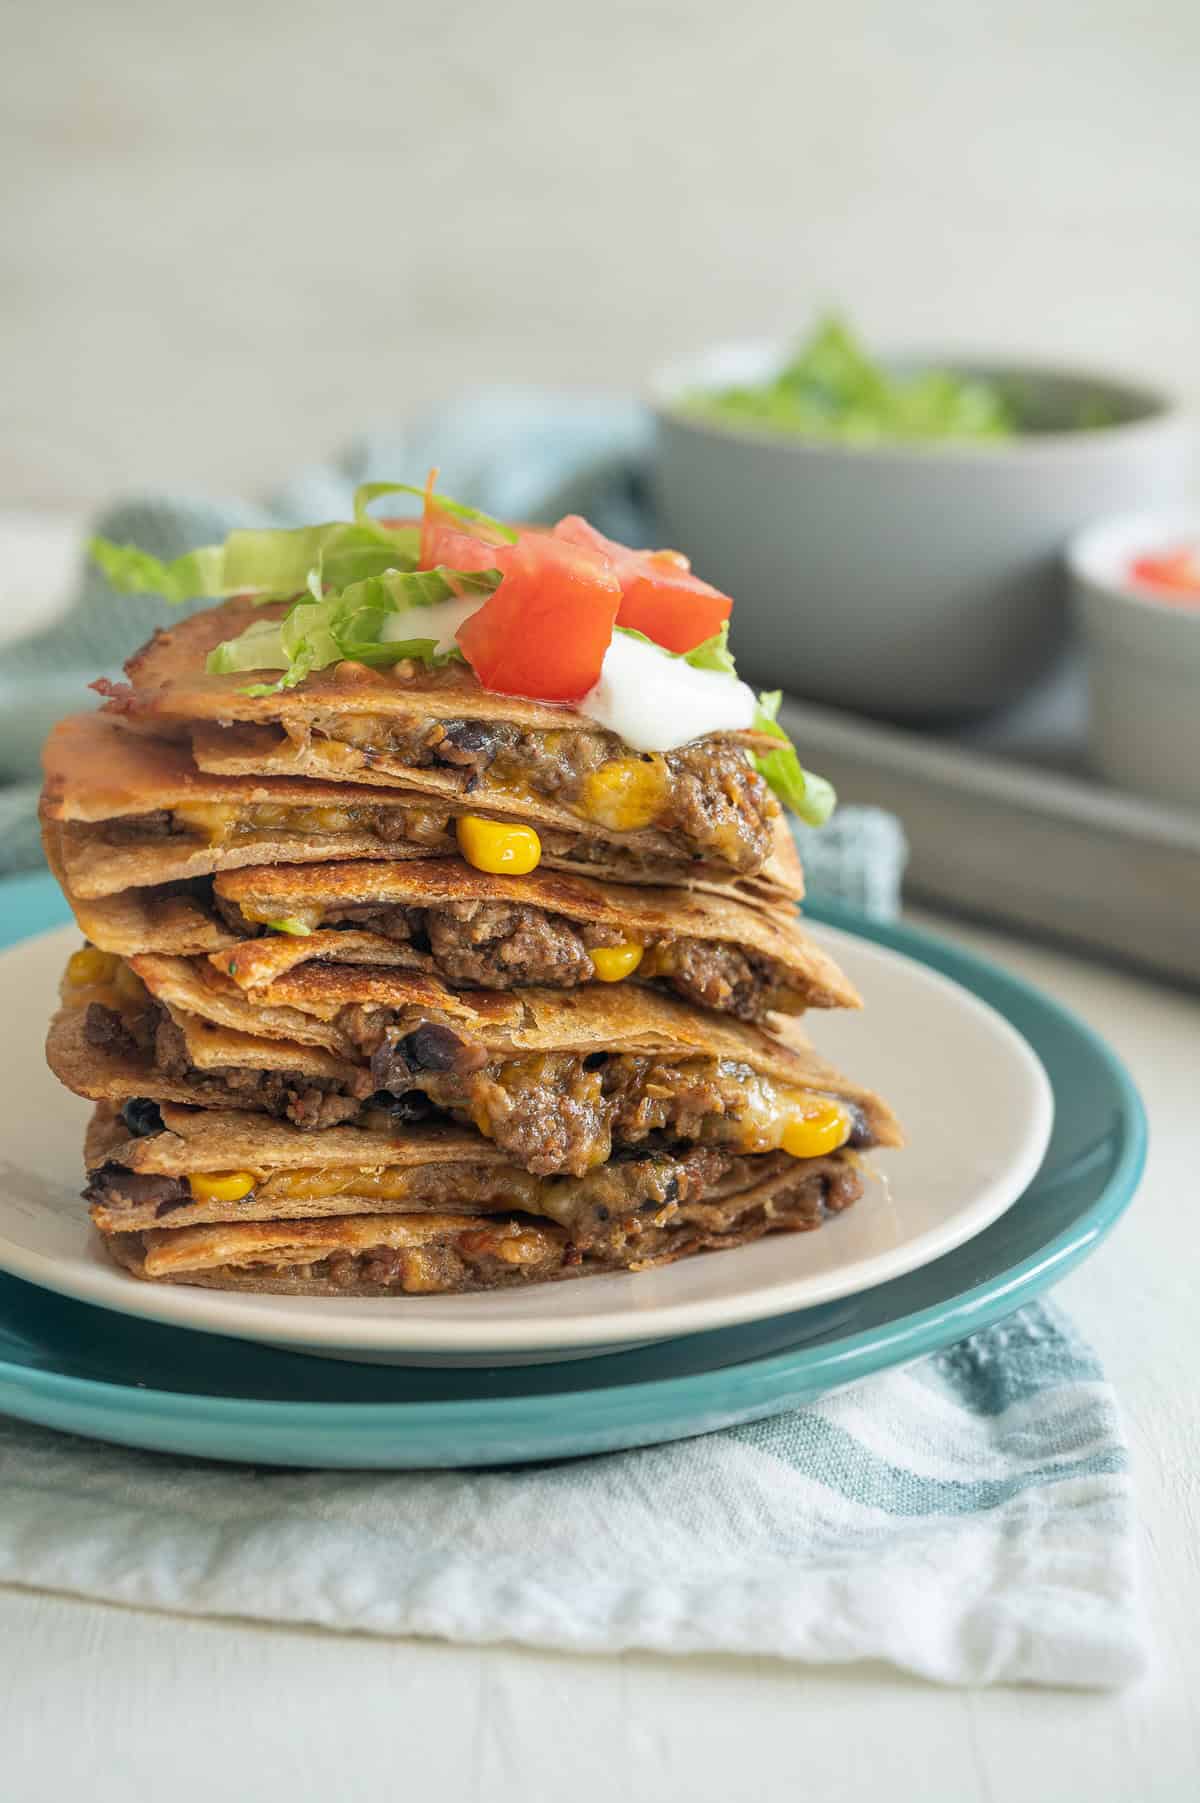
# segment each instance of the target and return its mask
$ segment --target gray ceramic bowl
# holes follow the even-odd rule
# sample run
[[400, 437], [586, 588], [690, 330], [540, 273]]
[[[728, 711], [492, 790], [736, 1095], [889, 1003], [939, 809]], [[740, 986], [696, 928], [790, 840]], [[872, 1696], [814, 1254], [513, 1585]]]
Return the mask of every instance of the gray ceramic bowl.
[[1134, 556], [1200, 542], [1200, 509], [1194, 507], [1143, 513], [1099, 522], [1073, 539], [1067, 557], [1076, 614], [1086, 643], [1089, 678], [1089, 736], [1093, 759], [1101, 773], [1121, 788], [1200, 809], [1200, 603], [1172, 600], [1131, 583], [1127, 567]]
[[[1168, 398], [1147, 388], [1081, 373], [944, 359], [1000, 385], [1032, 430], [1014, 441], [850, 446], [713, 423], [680, 405], [690, 392], [769, 377], [786, 353], [780, 345], [744, 344], [719, 348], [661, 371], [652, 388], [657, 423], [656, 498], [667, 542], [691, 555], [698, 573], [735, 596], [738, 665], [748, 676], [803, 696], [897, 719], [952, 719], [978, 714], [1012, 699], [1053, 662], [1064, 636], [1066, 615], [1061, 549], [1078, 527], [1107, 513], [1173, 503], [1187, 493], [1192, 450], [1192, 428]], [[1098, 402], [1116, 423], [1089, 430], [1063, 429], [1088, 402]]]

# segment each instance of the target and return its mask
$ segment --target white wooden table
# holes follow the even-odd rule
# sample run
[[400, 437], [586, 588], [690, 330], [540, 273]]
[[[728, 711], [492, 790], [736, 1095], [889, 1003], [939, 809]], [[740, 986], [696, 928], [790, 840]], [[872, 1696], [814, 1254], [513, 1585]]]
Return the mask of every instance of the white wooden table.
[[449, 1803], [586, 1803], [615, 1797], [634, 1803], [738, 1803], [742, 1797], [819, 1798], [821, 1803], [1075, 1803], [1144, 1803], [1200, 1797], [1200, 1205], [1195, 1173], [1200, 1117], [1200, 1001], [1067, 955], [925, 916], [924, 923], [1006, 964], [1078, 1010], [1126, 1059], [1150, 1106], [1151, 1165], [1140, 1198], [1105, 1247], [1058, 1292], [1100, 1349], [1125, 1405], [1140, 1491], [1144, 1570], [1156, 1646], [1152, 1676], [1120, 1697], [1000, 1689], [970, 1693], [938, 1689], [877, 1667], [810, 1669], [767, 1660], [566, 1657], [499, 1647], [480, 1649], [157, 1616], [0, 1587], [0, 1798], [5, 1803], [141, 1803], [214, 1803], [214, 1798], [335, 1802], [398, 1797]]

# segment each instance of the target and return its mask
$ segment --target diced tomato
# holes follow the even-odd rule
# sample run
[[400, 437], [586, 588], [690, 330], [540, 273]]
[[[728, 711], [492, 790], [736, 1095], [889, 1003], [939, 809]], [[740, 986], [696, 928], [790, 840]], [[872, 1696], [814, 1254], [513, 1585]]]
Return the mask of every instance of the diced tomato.
[[688, 559], [678, 552], [637, 550], [620, 545], [601, 534], [580, 516], [566, 516], [554, 529], [555, 537], [586, 548], [609, 558], [623, 592], [617, 623], [640, 632], [676, 654], [690, 651], [716, 633], [731, 613], [732, 600], [691, 573]]
[[1130, 575], [1133, 581], [1149, 587], [1186, 596], [1200, 596], [1200, 548], [1187, 546], [1159, 554], [1148, 554], [1133, 560], [1130, 566]]
[[[474, 530], [449, 508], [443, 506], [434, 489], [438, 472], [436, 468], [429, 470], [425, 487], [419, 559], [419, 568], [432, 569], [439, 565], [467, 572], [500, 567], [495, 553], [499, 547], [483, 525]], [[498, 544], [507, 544], [509, 540], [500, 540]]]
[[466, 572], [502, 567], [499, 552], [508, 547], [489, 545], [466, 530], [462, 524], [446, 516], [444, 523], [423, 523], [420, 557], [420, 568], [431, 569], [440, 566]]
[[459, 629], [456, 640], [481, 683], [490, 690], [551, 701], [578, 701], [596, 684], [621, 603], [621, 588], [608, 562], [595, 552], [532, 530], [520, 534], [516, 545], [491, 548], [492, 561], [506, 573], [497, 590]]

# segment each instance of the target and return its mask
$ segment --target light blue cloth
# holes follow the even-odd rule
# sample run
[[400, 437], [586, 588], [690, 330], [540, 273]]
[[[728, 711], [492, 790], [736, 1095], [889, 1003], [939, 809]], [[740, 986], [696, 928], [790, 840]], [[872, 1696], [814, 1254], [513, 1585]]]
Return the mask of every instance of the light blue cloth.
[[1004, 1681], [1108, 1688], [1130, 1682], [1145, 1666], [1127, 1457], [1111, 1392], [1090, 1351], [1055, 1310], [1034, 1307], [944, 1353], [783, 1416], [664, 1447], [510, 1471], [384, 1474], [263, 1471], [190, 1462], [82, 1441], [0, 1418], [0, 1580], [155, 1609], [300, 1623], [381, 1635], [415, 1633], [471, 1642], [507, 1641], [579, 1651], [721, 1652], [831, 1662], [883, 1659], [926, 1678], [960, 1685]]
[[[323, 1624], [332, 1628], [601, 1650], [730, 1651], [817, 1660], [881, 1659], [956, 1684], [1008, 1680], [1098, 1686], [1126, 1683], [1144, 1664], [1127, 1451], [1113, 1396], [1091, 1351], [1055, 1311], [1032, 1308], [944, 1354], [777, 1419], [662, 1448], [509, 1473], [403, 1475], [247, 1473], [88, 1444], [13, 1422], [0, 1422], [0, 1578], [158, 1608]], [[503, 389], [475, 395], [404, 434], [364, 438], [337, 462], [299, 476], [265, 506], [153, 496], [109, 508], [95, 529], [169, 558], [236, 526], [345, 516], [358, 481], [419, 478], [437, 462], [445, 491], [514, 519], [580, 511], [626, 542], [654, 542], [646, 489], [647, 422], [632, 405]], [[113, 596], [97, 570], [84, 570], [74, 608], [56, 627], [5, 653], [0, 700], [0, 772], [26, 774], [48, 722], [84, 701], [86, 680], [116, 667], [169, 613], [154, 601]], [[897, 822], [874, 809], [846, 809], [821, 833], [800, 836], [811, 891], [885, 918], [895, 913], [905, 845]], [[0, 869], [32, 861], [32, 785], [0, 791]]]

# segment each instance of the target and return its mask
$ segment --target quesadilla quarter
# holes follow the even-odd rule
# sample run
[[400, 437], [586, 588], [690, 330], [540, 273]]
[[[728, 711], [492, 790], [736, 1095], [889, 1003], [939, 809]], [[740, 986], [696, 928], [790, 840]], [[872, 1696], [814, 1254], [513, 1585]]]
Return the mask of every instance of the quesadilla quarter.
[[348, 1084], [328, 1068], [323, 1093], [338, 1099], [322, 1112], [321, 1125], [340, 1104], [344, 1119], [359, 1119], [366, 1108], [398, 1107], [404, 1120], [423, 1108], [474, 1125], [526, 1170], [582, 1174], [621, 1149], [660, 1134], [751, 1151], [788, 1150], [795, 1156], [900, 1141], [899, 1127], [884, 1103], [819, 1059], [792, 1023], [779, 1035], [697, 1010], [648, 988], [588, 986], [577, 991], [457, 992], [424, 975], [369, 967], [311, 965], [289, 973], [252, 999], [208, 960], [148, 956], [135, 957], [94, 990], [66, 979], [63, 992], [83, 1020], [82, 1035], [96, 1050], [115, 1049], [186, 1081], [193, 1070], [228, 1085], [228, 1105], [260, 1108], [304, 1124], [309, 1108], [292, 1100], [295, 1083], [272, 1087], [240, 1062], [199, 1065], [186, 1028], [196, 1020], [248, 1038], [268, 1038], [273, 1069], [296, 1073], [315, 1052], [353, 1067], [357, 1079]]
[[862, 1194], [863, 1174], [852, 1152], [799, 1161], [781, 1153], [749, 1156], [715, 1148], [655, 1149], [577, 1177], [536, 1177], [505, 1162], [498, 1150], [469, 1129], [411, 1128], [402, 1138], [381, 1130], [342, 1127], [314, 1136], [275, 1122], [251, 1126], [251, 1116], [139, 1104], [129, 1120], [103, 1104], [92, 1119], [85, 1148], [91, 1216], [114, 1257], [143, 1278], [301, 1292], [373, 1294], [494, 1288], [602, 1270], [634, 1270], [778, 1231], [809, 1230], [852, 1204]]
[[725, 894], [613, 885], [541, 869], [525, 877], [482, 872], [457, 859], [379, 866], [363, 863], [262, 868], [224, 873], [213, 882], [217, 906], [228, 928], [248, 936], [219, 963], [245, 990], [261, 990], [296, 967], [314, 961], [397, 964], [436, 975], [453, 987], [511, 989], [536, 985], [571, 989], [590, 982], [640, 981], [667, 988], [690, 1001], [753, 1021], [771, 1011], [798, 1012], [807, 1007], [856, 1007], [860, 997], [832, 960], [801, 932], [793, 917], [754, 908]]
[[472, 814], [526, 821], [545, 834], [567, 834], [577, 841], [578, 862], [620, 863], [628, 881], [640, 865], [649, 882], [671, 874], [765, 875], [776, 888], [790, 891], [797, 873], [788, 864], [778, 802], [746, 758], [748, 750], [771, 750], [771, 737], [752, 731], [708, 734], [667, 753], [638, 753], [576, 711], [486, 690], [463, 663], [432, 669], [408, 659], [385, 671], [344, 663], [316, 673], [300, 686], [270, 694], [248, 694], [244, 679], [204, 673], [208, 653], [252, 624], [279, 618], [279, 611], [235, 599], [160, 633], [127, 664], [129, 684], [105, 689], [111, 708], [144, 729], [183, 736], [195, 728], [194, 752], [201, 768], [402, 786], [443, 804], [467, 803]]

